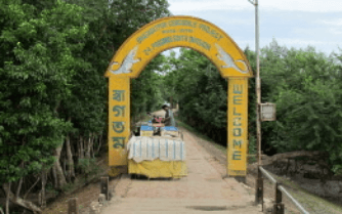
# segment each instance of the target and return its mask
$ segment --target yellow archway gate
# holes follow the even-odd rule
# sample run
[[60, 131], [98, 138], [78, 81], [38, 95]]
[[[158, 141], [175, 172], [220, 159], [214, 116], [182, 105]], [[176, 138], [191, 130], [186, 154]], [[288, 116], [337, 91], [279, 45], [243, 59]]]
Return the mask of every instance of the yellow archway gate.
[[[174, 16], [156, 20], [146, 25], [134, 33], [126, 40], [113, 57], [107, 70], [105, 76], [109, 78], [109, 120], [108, 135], [109, 157], [109, 165], [114, 169], [118, 166], [123, 166], [127, 165], [127, 157], [125, 146], [128, 141], [130, 133], [130, 78], [137, 78], [146, 65], [155, 57], [160, 53], [165, 50], [176, 47], [187, 47], [195, 50], [206, 56], [218, 69], [222, 77], [228, 79], [228, 106], [227, 115], [228, 119], [227, 126], [228, 137], [227, 148], [227, 172], [229, 176], [246, 176], [247, 160], [248, 134], [248, 78], [253, 76], [251, 68], [245, 55], [232, 39], [223, 31], [215, 25], [201, 19], [187, 16]], [[114, 170], [109, 174], [114, 174]]]

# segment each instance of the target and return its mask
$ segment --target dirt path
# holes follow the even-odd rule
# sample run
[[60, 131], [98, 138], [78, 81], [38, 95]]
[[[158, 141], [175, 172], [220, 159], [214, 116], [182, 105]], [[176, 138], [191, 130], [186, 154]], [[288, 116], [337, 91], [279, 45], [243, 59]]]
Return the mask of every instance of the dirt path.
[[113, 200], [102, 210], [102, 214], [145, 214], [190, 213], [204, 213], [210, 210], [210, 213], [222, 213], [249, 214], [260, 213], [261, 208], [252, 205], [254, 196], [244, 184], [238, 182], [233, 178], [222, 178], [225, 171], [225, 166], [220, 164], [201, 147], [197, 142], [196, 137], [192, 134], [184, 130], [184, 141], [186, 141], [188, 176], [178, 180], [135, 180], [128, 177], [123, 179], [115, 190]]

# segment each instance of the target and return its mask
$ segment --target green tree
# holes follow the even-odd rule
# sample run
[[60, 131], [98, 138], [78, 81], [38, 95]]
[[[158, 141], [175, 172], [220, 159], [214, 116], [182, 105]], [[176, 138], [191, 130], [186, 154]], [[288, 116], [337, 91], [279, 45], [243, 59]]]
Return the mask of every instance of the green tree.
[[[260, 57], [262, 102], [272, 102], [277, 104], [277, 122], [262, 122], [262, 150], [267, 154], [271, 155], [278, 153], [302, 150], [327, 152], [329, 156], [328, 163], [331, 170], [335, 172], [342, 168], [341, 137], [341, 108], [342, 104], [341, 93], [341, 87], [342, 55], [334, 53], [329, 56], [318, 52], [312, 47], [304, 49], [298, 49], [282, 47], [274, 40], [267, 46], [262, 48]], [[218, 73], [216, 68], [202, 55], [194, 51], [182, 48], [178, 59], [171, 55], [166, 61], [167, 65], [163, 67], [167, 72], [164, 81], [167, 97], [171, 94], [179, 99], [181, 119], [193, 126], [203, 133], [226, 146], [226, 97], [227, 83]], [[255, 106], [255, 79], [251, 77], [249, 95], [249, 147], [250, 153], [255, 153]], [[256, 54], [247, 47], [245, 53], [254, 71]]]
[[262, 100], [277, 103], [277, 121], [270, 123], [263, 123], [263, 143], [276, 149], [276, 152], [283, 152], [303, 150], [328, 152], [330, 158], [328, 162], [331, 166], [341, 164], [342, 160], [341, 145], [340, 125], [341, 117], [341, 86], [340, 75], [338, 71], [339, 65], [336, 63], [339, 58], [328, 57], [311, 47], [303, 50], [291, 49], [280, 47], [274, 40], [270, 45], [262, 50], [261, 66], [262, 88]]
[[[0, 182], [8, 194], [16, 187], [18, 195], [7, 194], [12, 202], [32, 210], [39, 211], [37, 206], [20, 199], [20, 190], [23, 183], [31, 185], [30, 180], [40, 178], [43, 182], [41, 189], [44, 207], [45, 183], [52, 183], [55, 188], [62, 190], [63, 185], [72, 181], [76, 173], [89, 173], [81, 168], [74, 168], [74, 161], [77, 160], [75, 166], [93, 161], [94, 154], [99, 151], [102, 140], [106, 134], [107, 108], [107, 81], [103, 76], [112, 56], [120, 46], [133, 32], [154, 19], [169, 15], [167, 0], [151, 0], [147, 1], [139, 0], [124, 1], [60, 0], [42, 1], [22, 0], [0, 0], [0, 24], [1, 28], [0, 43], [0, 175]], [[140, 104], [136, 101], [137, 108], [152, 108], [159, 95], [153, 87], [157, 86], [154, 80], [159, 78], [151, 71], [156, 68], [154, 62], [158, 64], [158, 58], [147, 68], [145, 81], [154, 83], [150, 91], [142, 95], [145, 99], [153, 95], [155, 101], [147, 101]], [[46, 180], [49, 172], [53, 175], [53, 179]], [[62, 166], [65, 162], [69, 163], [65, 171]]]
[[[58, 112], [61, 101], [67, 99], [71, 92], [69, 83], [81, 58], [74, 55], [82, 49], [82, 44], [77, 43], [83, 39], [87, 31], [87, 26], [80, 23], [81, 19], [82, 8], [62, 1], [56, 1], [45, 4], [30, 4], [30, 1], [2, 1], [0, 3], [1, 13], [0, 60], [0, 110], [0, 181], [7, 193], [11, 191], [9, 187], [11, 182], [14, 182], [25, 176], [37, 173], [50, 167], [54, 162], [55, 150], [64, 140], [64, 136], [71, 127], [69, 122], [59, 117]], [[17, 198], [12, 197], [11, 201], [20, 204]], [[30, 209], [38, 210], [37, 206]]]

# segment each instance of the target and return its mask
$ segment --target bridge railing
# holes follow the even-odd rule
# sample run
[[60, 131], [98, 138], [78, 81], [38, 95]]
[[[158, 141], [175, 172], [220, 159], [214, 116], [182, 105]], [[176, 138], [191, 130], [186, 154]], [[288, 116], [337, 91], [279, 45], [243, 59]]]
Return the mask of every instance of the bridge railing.
[[259, 166], [258, 169], [258, 175], [256, 181], [256, 189], [255, 200], [256, 204], [263, 204], [263, 194], [264, 190], [263, 186], [263, 177], [265, 177], [273, 183], [275, 187], [275, 198], [273, 208], [273, 214], [284, 214], [285, 212], [285, 208], [283, 203], [282, 202], [282, 198], [283, 194], [296, 206], [301, 213], [305, 214], [309, 214], [309, 212], [305, 210], [303, 206], [286, 190], [284, 186], [273, 177], [272, 177], [268, 171], [263, 168], [263, 167]]

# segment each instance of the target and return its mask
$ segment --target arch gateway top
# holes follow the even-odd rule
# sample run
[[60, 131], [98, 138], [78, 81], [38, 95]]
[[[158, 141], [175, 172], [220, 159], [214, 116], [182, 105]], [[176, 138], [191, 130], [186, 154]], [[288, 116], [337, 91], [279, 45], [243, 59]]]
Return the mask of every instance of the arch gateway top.
[[112, 59], [105, 73], [105, 77], [124, 77], [137, 78], [141, 72], [149, 62], [161, 52], [176, 47], [187, 47], [196, 50], [204, 55], [215, 64], [220, 72], [222, 77], [226, 78], [231, 77], [252, 77], [253, 75], [251, 68], [247, 59], [243, 52], [231, 38], [222, 30], [216, 26], [204, 20], [198, 18], [186, 16], [173, 16], [156, 20], [144, 26], [129, 37], [118, 50]]

